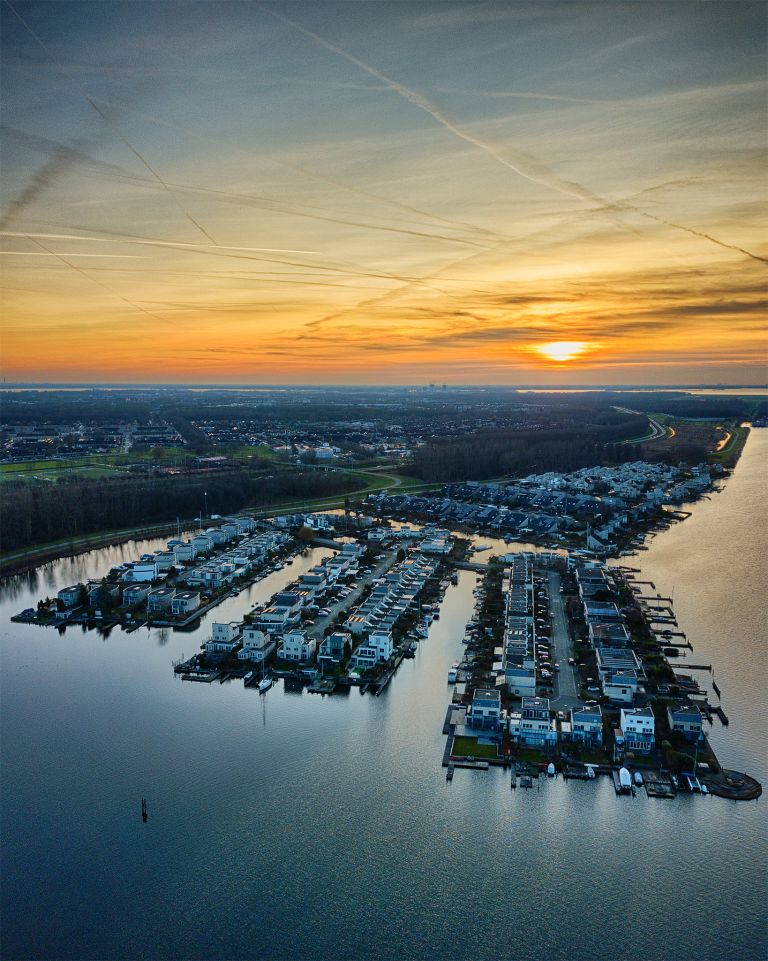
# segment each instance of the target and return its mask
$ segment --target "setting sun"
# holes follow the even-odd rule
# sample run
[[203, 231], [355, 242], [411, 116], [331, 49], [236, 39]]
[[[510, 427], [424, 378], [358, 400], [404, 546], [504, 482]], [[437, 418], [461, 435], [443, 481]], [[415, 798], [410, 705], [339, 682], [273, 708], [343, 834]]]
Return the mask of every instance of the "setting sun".
[[558, 341], [539, 345], [534, 348], [536, 352], [549, 359], [559, 362], [563, 362], [571, 360], [583, 354], [589, 347], [588, 343], [583, 341]]

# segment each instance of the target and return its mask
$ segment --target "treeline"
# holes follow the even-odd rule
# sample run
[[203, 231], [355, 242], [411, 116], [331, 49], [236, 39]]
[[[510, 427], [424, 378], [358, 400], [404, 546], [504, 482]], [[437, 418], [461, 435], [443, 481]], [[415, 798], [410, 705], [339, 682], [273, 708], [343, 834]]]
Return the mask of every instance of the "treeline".
[[0, 489], [0, 512], [2, 516], [2, 551], [9, 551], [102, 531], [122, 529], [195, 517], [204, 509], [206, 492], [209, 513], [225, 514], [249, 507], [257, 508], [290, 501], [323, 497], [364, 487], [364, 481], [359, 477], [338, 472], [298, 471], [265, 476], [240, 471], [227, 474], [207, 475], [203, 478], [174, 477], [81, 479], [62, 479], [57, 484], [4, 483]]
[[425, 481], [450, 481], [466, 479], [485, 479], [504, 476], [520, 476], [551, 471], [570, 471], [589, 466], [624, 462], [641, 458], [643, 449], [638, 445], [619, 442], [643, 435], [647, 422], [644, 416], [625, 414], [612, 415], [603, 413], [596, 419], [604, 423], [594, 423], [584, 427], [548, 430], [501, 430], [436, 440], [418, 449], [415, 455], [414, 472]]

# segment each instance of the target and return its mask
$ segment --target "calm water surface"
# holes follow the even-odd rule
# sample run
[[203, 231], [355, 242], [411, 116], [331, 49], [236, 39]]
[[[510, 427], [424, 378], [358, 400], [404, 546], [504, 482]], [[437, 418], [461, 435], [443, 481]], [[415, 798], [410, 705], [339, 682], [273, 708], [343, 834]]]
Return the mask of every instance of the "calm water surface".
[[[4, 958], [131, 959], [557, 959], [749, 961], [766, 957], [766, 801], [739, 804], [714, 798], [680, 797], [672, 802], [616, 797], [609, 782], [543, 782], [539, 791], [512, 791], [503, 772], [461, 772], [448, 784], [440, 762], [444, 741], [440, 732], [450, 692], [445, 680], [471, 609], [475, 574], [462, 573], [414, 661], [406, 661], [382, 697], [293, 694], [278, 685], [264, 697], [238, 683], [205, 685], [180, 682], [172, 673], [171, 660], [194, 652], [215, 619], [236, 618], [328, 552], [317, 550], [214, 611], [195, 633], [142, 629], [132, 634], [53, 630], [9, 623], [9, 616], [67, 583], [102, 573], [108, 566], [161, 543], [152, 541], [106, 549], [46, 565], [33, 577], [7, 581], [2, 598], [2, 930]], [[766, 756], [764, 516], [768, 431], [754, 431], [736, 471], [722, 492], [694, 506], [692, 518], [652, 540], [650, 550], [627, 560], [674, 597], [679, 622], [694, 644], [696, 663], [713, 663], [731, 727], [714, 729], [713, 741], [722, 761], [768, 781]], [[140, 822], [140, 796], [148, 797], [150, 821]]]

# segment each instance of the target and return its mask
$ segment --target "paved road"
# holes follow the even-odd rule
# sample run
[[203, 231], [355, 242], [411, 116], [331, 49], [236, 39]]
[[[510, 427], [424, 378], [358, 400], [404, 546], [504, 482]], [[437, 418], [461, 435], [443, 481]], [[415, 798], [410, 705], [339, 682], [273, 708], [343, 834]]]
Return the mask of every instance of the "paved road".
[[397, 551], [388, 551], [380, 559], [373, 569], [361, 579], [351, 594], [344, 598], [325, 605], [330, 611], [330, 615], [318, 618], [315, 623], [307, 631], [308, 637], [317, 639], [318, 643], [323, 639], [323, 633], [326, 627], [335, 619], [339, 628], [343, 619], [342, 614], [350, 610], [359, 603], [364, 587], [375, 579], [383, 575], [396, 561]]
[[[667, 436], [667, 428], [648, 414], [644, 412], [622, 407], [614, 407], [617, 411], [636, 414], [645, 414], [649, 423], [650, 433], [640, 438], [632, 438], [625, 443], [639, 443], [646, 442], [663, 438]], [[670, 432], [669, 436], [674, 436], [674, 429], [670, 428]]]
[[559, 591], [561, 579], [557, 572], [549, 572], [548, 590], [550, 601], [550, 609], [554, 616], [552, 623], [552, 641], [555, 648], [556, 659], [560, 665], [560, 671], [556, 673], [556, 693], [550, 703], [554, 710], [565, 710], [582, 704], [578, 694], [577, 674], [576, 669], [568, 664], [568, 658], [572, 656], [564, 597]]

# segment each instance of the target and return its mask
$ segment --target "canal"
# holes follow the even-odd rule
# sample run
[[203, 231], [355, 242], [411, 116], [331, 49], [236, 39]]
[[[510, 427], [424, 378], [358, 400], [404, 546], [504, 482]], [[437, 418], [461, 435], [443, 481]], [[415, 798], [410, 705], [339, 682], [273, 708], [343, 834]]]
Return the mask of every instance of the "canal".
[[[185, 684], [172, 674], [171, 661], [195, 651], [215, 620], [236, 618], [328, 553], [317, 549], [219, 608], [193, 633], [142, 629], [132, 634], [42, 629], [8, 620], [39, 597], [163, 543], [118, 546], [44, 566], [36, 575], [8, 580], [0, 595], [2, 751], [2, 957], [82, 959], [447, 959], [669, 959], [763, 959], [767, 947], [763, 902], [767, 848], [763, 801], [744, 803], [683, 795], [672, 802], [616, 797], [610, 782], [546, 782], [533, 791], [511, 791], [505, 771], [459, 772], [449, 784], [440, 763], [444, 741], [441, 729], [450, 695], [446, 669], [463, 651], [461, 639], [472, 609], [477, 575], [462, 571], [414, 660], [405, 662], [380, 698], [352, 693], [331, 698], [274, 687], [265, 697], [239, 683]], [[690, 519], [655, 538], [630, 564], [641, 567], [664, 593], [674, 588], [677, 617], [694, 644], [697, 663], [713, 661], [732, 726], [714, 733], [721, 759], [767, 781], [764, 606], [760, 585], [764, 545], [756, 526], [765, 498], [766, 431], [754, 431], [725, 491], [693, 506]], [[140, 797], [148, 799], [149, 822], [140, 820]]]

